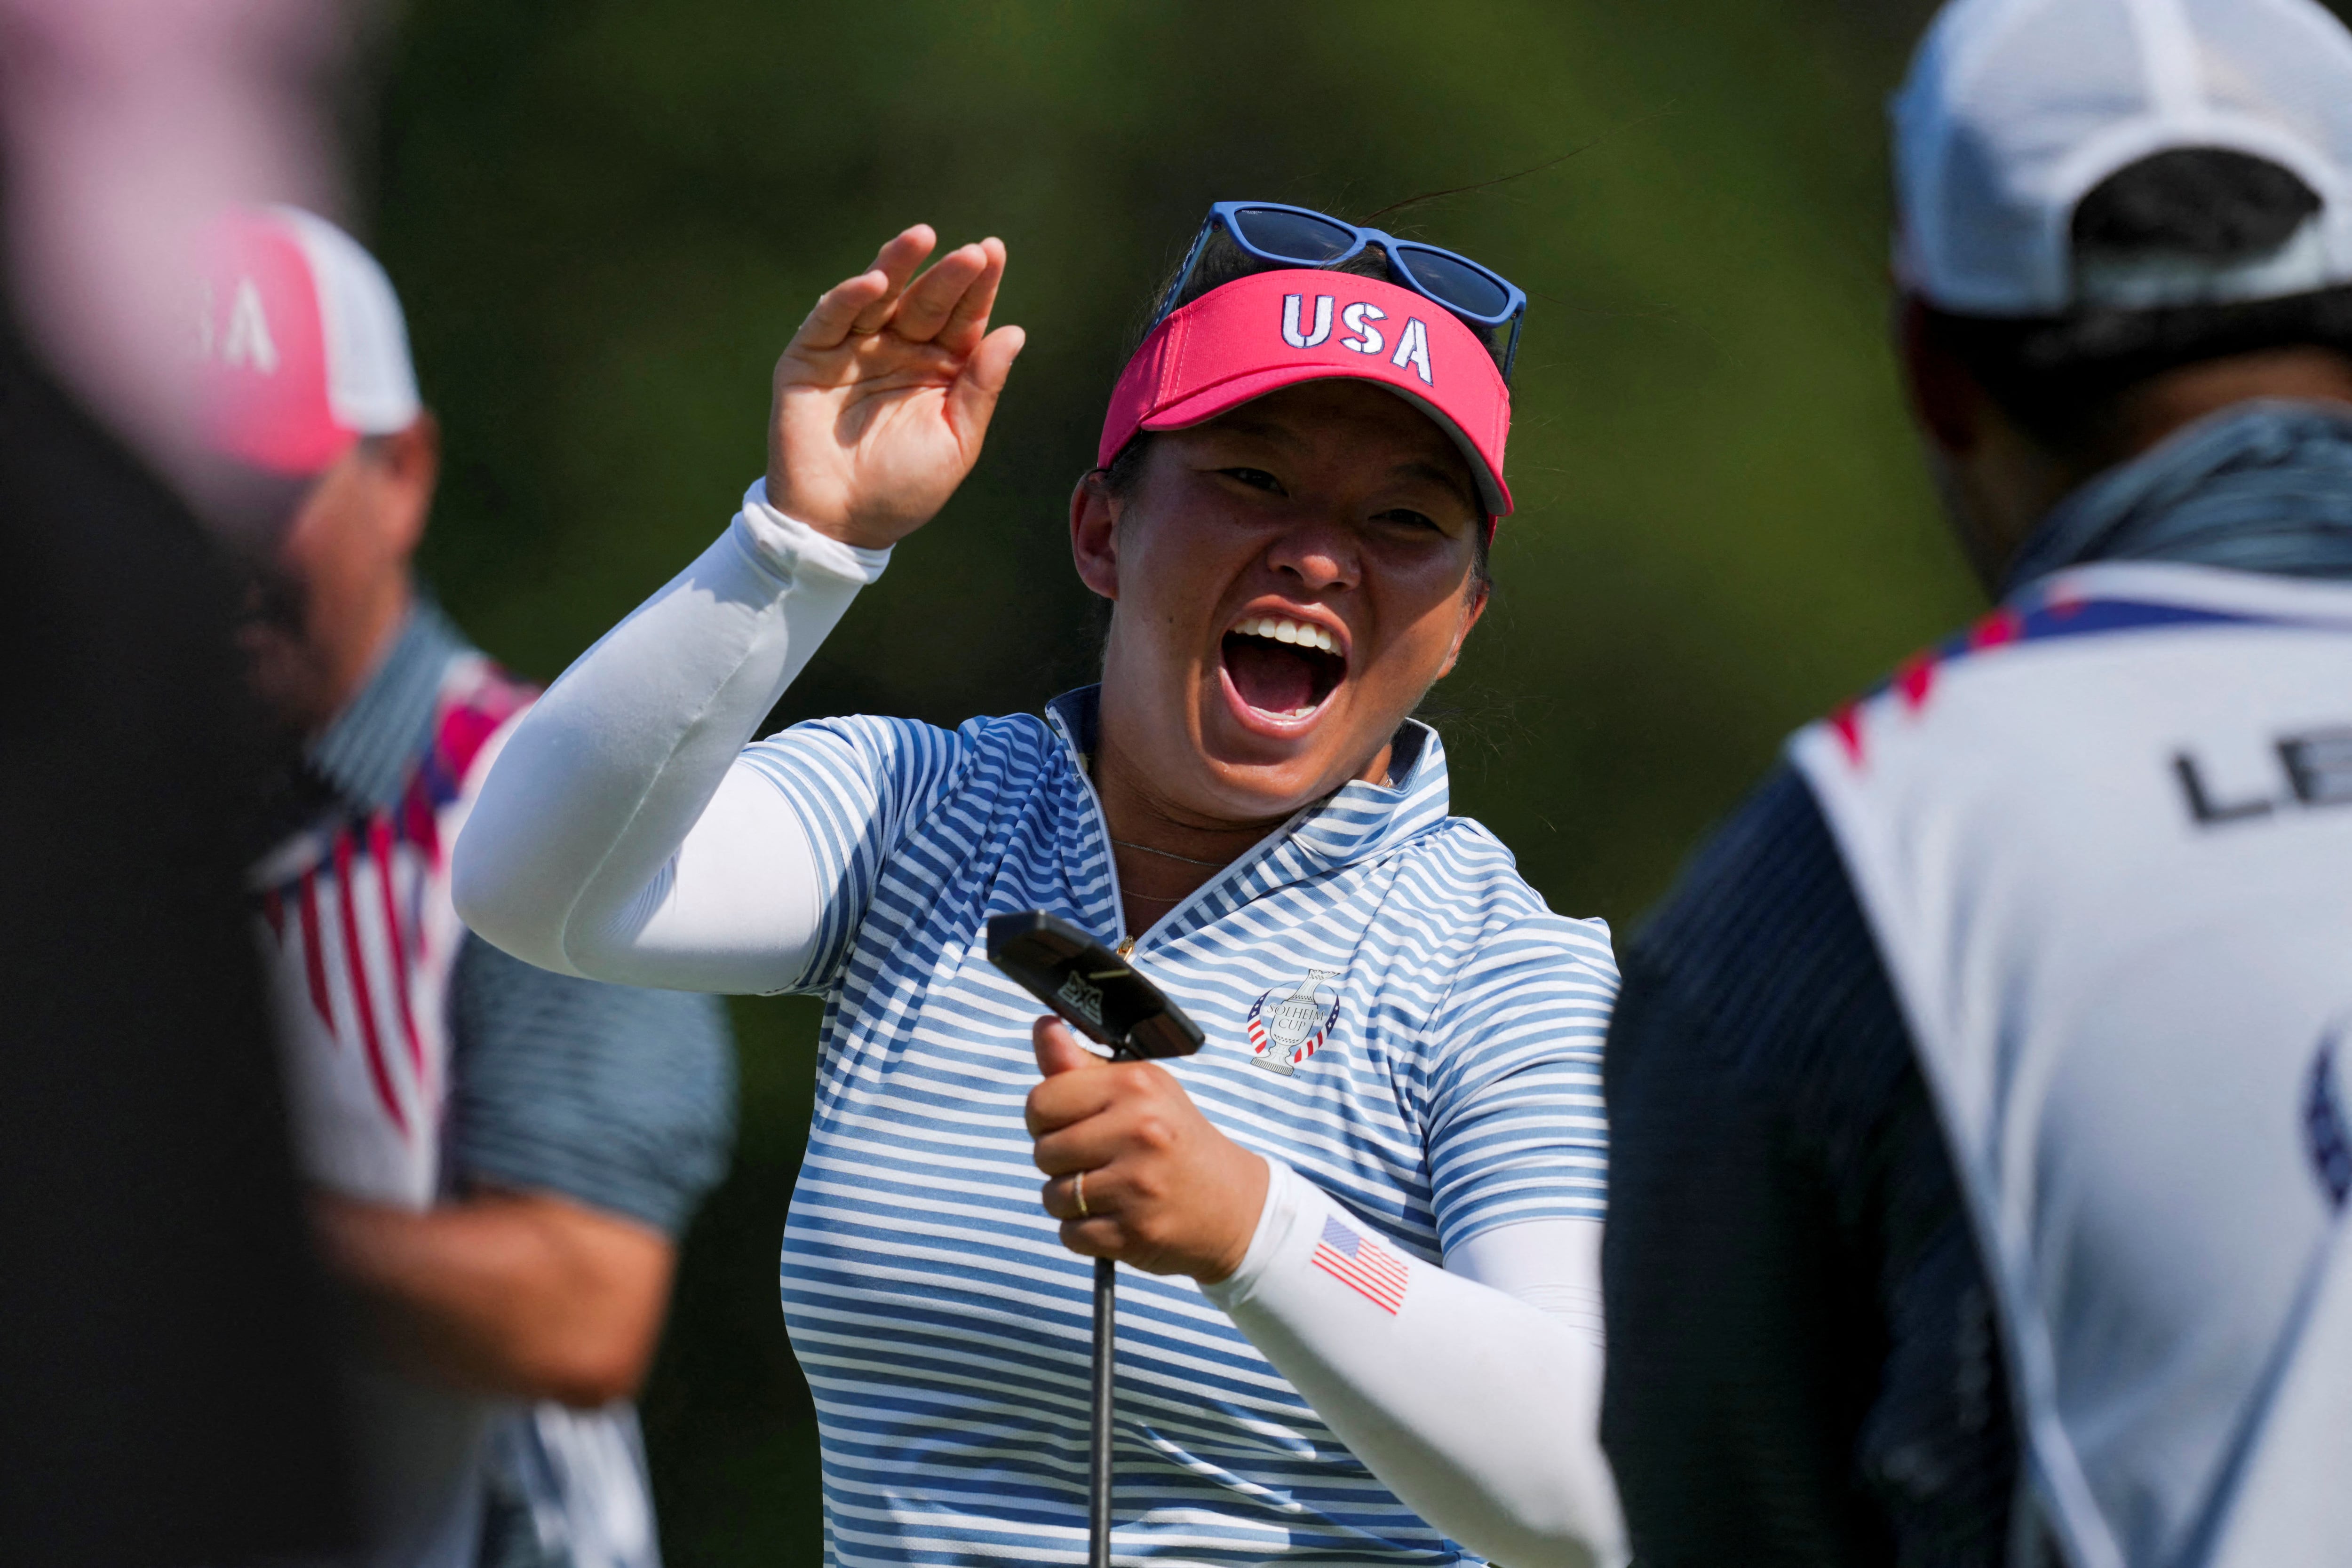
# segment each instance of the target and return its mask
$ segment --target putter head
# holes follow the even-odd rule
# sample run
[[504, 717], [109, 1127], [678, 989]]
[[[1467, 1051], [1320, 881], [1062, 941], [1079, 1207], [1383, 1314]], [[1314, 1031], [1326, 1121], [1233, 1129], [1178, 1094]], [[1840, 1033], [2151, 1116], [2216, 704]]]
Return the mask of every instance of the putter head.
[[987, 930], [989, 960], [1070, 1024], [1125, 1059], [1160, 1059], [1193, 1055], [1204, 1042], [1202, 1031], [1139, 971], [1076, 925], [1039, 910], [992, 916]]

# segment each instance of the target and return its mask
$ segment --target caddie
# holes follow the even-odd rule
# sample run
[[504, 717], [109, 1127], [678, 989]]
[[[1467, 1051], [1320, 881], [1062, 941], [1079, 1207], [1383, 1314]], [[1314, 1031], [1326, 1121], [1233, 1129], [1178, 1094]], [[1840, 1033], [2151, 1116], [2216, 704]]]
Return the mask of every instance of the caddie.
[[1716, 836], [1631, 951], [1606, 1068], [1615, 1166], [1606, 1269], [1610, 1357], [1604, 1429], [1639, 1559], [1649, 1565], [2341, 1564], [2352, 1537], [2352, 1292], [2344, 1217], [2352, 1185], [2352, 36], [2311, 0], [1956, 0], [1937, 19], [1894, 106], [1900, 351], [1930, 467], [1993, 612], [1792, 740], [1786, 761]]
[[[899, 545], [940, 510], [974, 463], [1023, 334], [990, 324], [1005, 255], [993, 238], [944, 255], [919, 225], [821, 298], [777, 364], [767, 471], [716, 544], [579, 660], [519, 727], [488, 779], [457, 855], [458, 907], [490, 940], [550, 968], [635, 983], [826, 997], [814, 1123], [782, 1246], [781, 1294], [821, 1420], [829, 1563], [1080, 1562], [1086, 1535], [1090, 1270], [1081, 1254], [1117, 1257], [1150, 1272], [1123, 1290], [1114, 1551], [1118, 1562], [1570, 1564], [1617, 1560], [1615, 1503], [1595, 1439], [1595, 1271], [1606, 1163], [1596, 1051], [1616, 979], [1606, 928], [1551, 914], [1486, 830], [1449, 813], [1444, 747], [1411, 711], [1451, 666], [1487, 601], [1490, 530], [1512, 507], [1503, 476], [1510, 365], [1525, 296], [1478, 262], [1294, 207], [1218, 203], [1119, 381], [1067, 520], [1078, 575], [1112, 606], [1099, 686], [950, 731], [888, 716], [821, 719], [751, 745], [760, 722]], [[1200, 1055], [1166, 1064], [1104, 1064], [986, 960], [986, 917], [1039, 906], [1115, 945], [1207, 1030]]]
[[256, 687], [302, 743], [300, 763], [273, 805], [279, 838], [252, 873], [258, 931], [276, 998], [297, 1139], [332, 1264], [364, 1312], [370, 1352], [355, 1372], [375, 1568], [659, 1568], [658, 1542], [632, 1396], [651, 1359], [668, 1301], [677, 1233], [727, 1164], [733, 1118], [732, 1042], [712, 998], [593, 983], [522, 965], [465, 930], [449, 899], [449, 856], [490, 760], [536, 694], [475, 649], [418, 585], [412, 567], [436, 488], [439, 427], [420, 399], [400, 304], [382, 267], [349, 235], [314, 214], [279, 206], [229, 215], [208, 260], [202, 336], [211, 445], [244, 469], [282, 481], [291, 514], [256, 561], [239, 637]]

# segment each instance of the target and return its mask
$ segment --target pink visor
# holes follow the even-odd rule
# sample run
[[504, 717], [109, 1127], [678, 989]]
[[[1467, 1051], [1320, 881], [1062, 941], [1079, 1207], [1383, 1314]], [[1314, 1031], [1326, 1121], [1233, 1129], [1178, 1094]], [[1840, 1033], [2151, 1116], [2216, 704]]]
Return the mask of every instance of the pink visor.
[[1097, 465], [1107, 466], [1138, 433], [1197, 425], [1279, 388], [1318, 379], [1345, 378], [1374, 382], [1407, 399], [1444, 428], [1470, 464], [1489, 517], [1507, 516], [1514, 507], [1502, 474], [1510, 417], [1508, 390], [1488, 350], [1473, 331], [1436, 303], [1406, 288], [1369, 277], [1325, 270], [1299, 269], [1260, 273], [1227, 283], [1173, 312], [1155, 328], [1125, 368], [1113, 392], [1098, 449]]

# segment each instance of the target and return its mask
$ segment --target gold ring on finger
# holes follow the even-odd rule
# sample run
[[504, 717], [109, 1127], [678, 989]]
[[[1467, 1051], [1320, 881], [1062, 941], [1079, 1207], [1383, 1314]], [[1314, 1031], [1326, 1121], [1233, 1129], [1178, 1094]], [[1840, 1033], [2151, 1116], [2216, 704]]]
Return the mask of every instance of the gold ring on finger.
[[1077, 1215], [1081, 1218], [1090, 1218], [1090, 1213], [1084, 1194], [1084, 1171], [1075, 1174], [1073, 1190]]

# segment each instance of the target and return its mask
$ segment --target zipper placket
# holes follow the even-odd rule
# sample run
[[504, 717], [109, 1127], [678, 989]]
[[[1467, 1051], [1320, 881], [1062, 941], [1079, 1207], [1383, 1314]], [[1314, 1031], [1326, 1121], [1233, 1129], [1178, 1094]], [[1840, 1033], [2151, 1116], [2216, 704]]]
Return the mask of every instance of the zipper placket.
[[1245, 873], [1290, 837], [1297, 826], [1316, 810], [1320, 801], [1303, 808], [1244, 854], [1212, 878], [1158, 919], [1139, 936], [1128, 935], [1123, 897], [1107, 819], [1084, 752], [1079, 751], [1060, 714], [1052, 715], [1054, 728], [1072, 760], [1088, 800], [1095, 823], [1105, 852], [1118, 938], [1114, 949], [1121, 957], [1132, 956], [1136, 949], [1225, 883]]
[[[1312, 806], [1301, 810], [1256, 845], [1162, 915], [1136, 942], [1147, 942], [1198, 903], [1219, 890], [1223, 884], [1241, 877], [1287, 840], [1297, 825], [1316, 809]], [[1107, 821], [1104, 833], [1108, 846]]]

